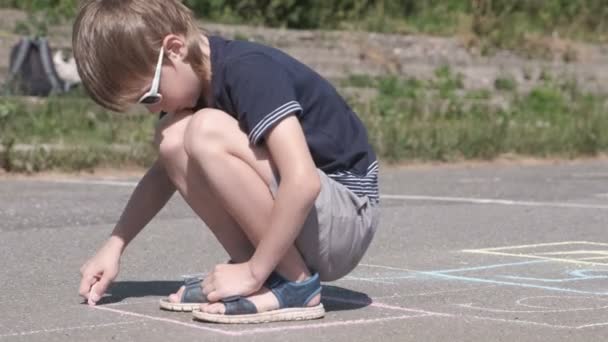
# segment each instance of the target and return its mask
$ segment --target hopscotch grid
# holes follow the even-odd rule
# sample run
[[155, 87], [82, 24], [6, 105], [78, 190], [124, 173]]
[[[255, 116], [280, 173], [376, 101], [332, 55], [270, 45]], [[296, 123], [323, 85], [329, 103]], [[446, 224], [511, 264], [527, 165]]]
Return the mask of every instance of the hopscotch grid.
[[356, 300], [352, 300], [329, 296], [325, 296], [323, 300], [346, 303], [347, 304], [366, 305], [380, 309], [414, 313], [411, 315], [403, 315], [386, 317], [371, 319], [363, 319], [321, 323], [304, 324], [291, 326], [282, 326], [279, 328], [261, 328], [232, 331], [223, 329], [207, 327], [201, 323], [190, 323], [172, 319], [143, 314], [112, 308], [105, 306], [94, 306], [95, 309], [113, 313], [147, 319], [148, 320], [158, 321], [215, 333], [231, 336], [240, 336], [249, 335], [254, 333], [273, 332], [277, 329], [284, 330], [291, 330], [330, 327], [336, 326], [377, 323], [387, 321], [435, 316], [442, 317], [451, 315], [441, 313], [418, 309], [409, 308], [387, 304], [375, 301], [367, 302]]
[[578, 264], [581, 265], [604, 266], [608, 266], [608, 263], [603, 263], [588, 261], [581, 259], [556, 258], [547, 257], [529, 254], [520, 254], [500, 252], [490, 251], [470, 250], [466, 250], [462, 252], [478, 254], [491, 255], [508, 256], [525, 258], [534, 259], [544, 260], [557, 262]]
[[[600, 205], [571, 203], [518, 201], [495, 199], [485, 199], [458, 197], [444, 197], [396, 195], [382, 195], [381, 198], [426, 201], [431, 200], [465, 202], [476, 204], [521, 205], [525, 206], [606, 209], [608, 206]], [[599, 266], [608, 266], [606, 263], [597, 263], [574, 259], [556, 258], [549, 258], [537, 255], [524, 254], [504, 253], [497, 251], [508, 249], [548, 246], [552, 246], [580, 244], [586, 244], [600, 246], [608, 246], [608, 243], [598, 243], [583, 241], [573, 241], [554, 243], [491, 248], [472, 250], [465, 250], [461, 252], [496, 255], [539, 259], [539, 262], [547, 262], [551, 261], [594, 265]], [[418, 312], [427, 312], [420, 315], [398, 316], [378, 319], [374, 321], [416, 318], [432, 316], [447, 317], [461, 317], [466, 318], [543, 326], [555, 328], [576, 329], [608, 325], [608, 322], [573, 326], [555, 325], [530, 321], [511, 320], [469, 315], [457, 315], [446, 313], [430, 312], [422, 310]], [[233, 336], [239, 336], [259, 332], [272, 331], [276, 328], [246, 330], [238, 332], [227, 331], [220, 329], [207, 328], [174, 320], [138, 314], [121, 310], [97, 307], [97, 309], [118, 313], [122, 315], [131, 315], [174, 323]], [[53, 182], [58, 182], [99, 185], [128, 186], [135, 186], [138, 182], [102, 181], [63, 181], [49, 180]], [[366, 264], [365, 266], [384, 268], [434, 276], [439, 273], [431, 272], [422, 272], [396, 267]], [[332, 326], [347, 324], [355, 324], [364, 320], [355, 320], [353, 321], [322, 323], [313, 326]], [[288, 327], [281, 327], [275, 329], [307, 329], [307, 324]], [[586, 260], [607, 259], [603, 256], [601, 257], [583, 258]], [[406, 311], [415, 311], [416, 309], [400, 308]]]
[[561, 242], [543, 243], [535, 244], [519, 245], [496, 247], [476, 249], [469, 249], [463, 250], [463, 252], [474, 251], [494, 251], [508, 249], [534, 248], [537, 247], [557, 246], [568, 245], [575, 245], [580, 244], [600, 246], [608, 246], [608, 243], [603, 243], [584, 241], [565, 241]]
[[423, 272], [423, 274], [440, 278], [464, 281], [476, 283], [483, 283], [499, 285], [519, 287], [522, 288], [532, 288], [537, 289], [554, 291], [561, 292], [565, 292], [589, 295], [602, 296], [608, 295], [608, 293], [604, 292], [598, 292], [586, 291], [574, 289], [559, 287], [547, 286], [532, 284], [514, 282], [502, 281], [491, 279], [475, 277], [471, 277], [452, 275], [434, 272]]
[[373, 300], [369, 303], [363, 301], [346, 299], [337, 297], [329, 296], [322, 297], [326, 300], [348, 304], [363, 305], [367, 305], [378, 308], [383, 309], [399, 311], [411, 312], [418, 313], [426, 315], [441, 315], [443, 314], [425, 310], [408, 308], [387, 304], [381, 302], [373, 301]]
[[[608, 325], [608, 323], [597, 323], [575, 326], [558, 325], [540, 322], [521, 320], [513, 320], [465, 314], [458, 314], [426, 311], [426, 310], [413, 309], [374, 302], [369, 305], [394, 310], [398, 309], [403, 311], [420, 313], [413, 315], [404, 315], [387, 317], [372, 319], [365, 319], [341, 321], [322, 323], [317, 323], [265, 328], [259, 328], [234, 331], [206, 327], [200, 324], [189, 323], [129, 312], [123, 310], [96, 308], [113, 312], [123, 315], [132, 315], [145, 318], [162, 321], [168, 323], [175, 323], [182, 326], [218, 333], [231, 336], [244, 336], [262, 333], [269, 333], [290, 330], [297, 330], [317, 328], [326, 328], [339, 326], [369, 324], [399, 320], [403, 320], [430, 317], [461, 318], [467, 319], [486, 320], [506, 323], [539, 326], [562, 329], [581, 329], [599, 326]], [[333, 298], [329, 297], [328, 300], [344, 302], [354, 302], [338, 298]]]
[[[515, 324], [520, 324], [546, 327], [560, 329], [583, 329], [593, 327], [608, 325], [602, 322], [589, 324], [569, 326], [570, 325], [559, 325], [541, 322], [518, 320], [513, 320], [465, 314], [458, 314], [435, 312], [415, 309], [422, 314], [418, 316], [404, 316], [403, 319], [416, 318], [432, 316], [439, 317], [460, 318], [492, 321]], [[580, 260], [565, 259], [557, 258], [550, 258], [530, 255], [537, 260], [495, 265], [447, 270], [440, 272], [449, 272], [462, 271], [474, 269], [483, 269], [512, 266], [526, 264], [553, 262], [580, 262]], [[398, 267], [384, 265], [364, 264], [359, 264], [362, 266], [378, 268], [396, 271], [402, 271], [406, 276], [402, 275], [395, 277], [381, 277], [382, 280], [405, 278], [412, 278], [406, 274], [415, 274], [419, 275], [461, 278], [457, 276], [450, 276], [436, 272], [429, 272], [419, 271]], [[521, 287], [529, 287], [566, 292], [572, 292], [581, 294], [602, 295], [608, 295], [608, 293], [589, 292], [563, 288], [530, 285], [528, 284], [502, 282], [478, 278], [466, 278], [494, 284], [486, 287], [494, 287], [502, 285], [511, 285]], [[592, 243], [584, 241], [576, 241], [574, 243], [583, 244], [588, 244], [600, 246], [608, 246], [608, 244], [602, 243]], [[401, 308], [405, 311], [413, 311], [413, 309], [398, 307], [400, 306], [386, 306], [387, 309]], [[573, 242], [559, 242], [550, 244], [556, 246], [572, 244]], [[501, 255], [521, 257], [521, 254], [501, 253]], [[546, 246], [549, 244], [537, 244], [533, 245], [527, 245], [524, 247], [532, 247]], [[588, 263], [596, 265], [605, 265], [600, 263]], [[303, 326], [292, 327], [297, 330]], [[491, 249], [477, 250], [480, 251], [490, 251]], [[507, 249], [502, 246], [497, 249]], [[595, 259], [598, 257], [593, 257], [588, 259]], [[463, 289], [464, 292], [469, 289]], [[381, 305], [385, 304], [377, 304], [376, 306]]]
[[[360, 264], [364, 266], [383, 269], [398, 270], [406, 272], [413, 272], [429, 276], [451, 278], [458, 280], [463, 280], [494, 284], [486, 287], [508, 286], [540, 288], [540, 289], [564, 292], [569, 292], [588, 295], [601, 296], [608, 295], [608, 293], [589, 292], [562, 288], [541, 286], [518, 283], [503, 282], [480, 278], [475, 278], [455, 276], [442, 273], [447, 272], [452, 272], [461, 271], [467, 269], [455, 269], [435, 272], [415, 271], [409, 269], [391, 266], [368, 264]], [[473, 319], [494, 321], [507, 323], [540, 326], [561, 329], [582, 329], [600, 326], [608, 325], [608, 322], [604, 323], [603, 322], [580, 325], [569, 326], [565, 325], [557, 325], [548, 323], [531, 321], [502, 319], [502, 318], [485, 317], [467, 314], [458, 314], [435, 312], [436, 317], [468, 318]], [[478, 267], [480, 269], [512, 266], [520, 264], [549, 262], [552, 260], [534, 260], [536, 261], [485, 266]]]
[[568, 313], [586, 311], [606, 310], [608, 306], [601, 307], [597, 308], [591, 308], [569, 309], [543, 310], [507, 310], [487, 308], [480, 306], [476, 306], [471, 303], [465, 304], [456, 304], [455, 306], [461, 307], [467, 309], [473, 309], [481, 311], [496, 313], [520, 314], [537, 313], [541, 313], [545, 314], [550, 313]]
[[[455, 269], [437, 270], [433, 270], [430, 272], [443, 273], [465, 272], [472, 271], [485, 270], [505, 267], [518, 266], [534, 264], [541, 263], [545, 263], [549, 261], [543, 260], [533, 260], [531, 261], [522, 261], [513, 263], [509, 263], [489, 265], [473, 267], [461, 268]], [[415, 271], [418, 272], [425, 272], [423, 271]]]
[[[426, 276], [457, 280], [468, 281], [479, 283], [489, 283], [497, 285], [526, 287], [531, 288], [537, 288], [546, 290], [557, 291], [604, 296], [608, 295], [608, 292], [597, 292], [583, 291], [569, 288], [551, 287], [532, 284], [508, 282], [476, 277], [469, 277], [450, 275], [446, 273], [462, 272], [512, 266], [518, 266], [527, 264], [551, 262], [555, 262], [583, 264], [598, 266], [608, 266], [608, 264], [572, 259], [543, 257], [535, 255], [498, 252], [490, 250], [513, 248], [519, 248], [524, 246], [512, 246], [508, 247], [502, 247], [479, 249], [464, 250], [464, 252], [506, 256], [521, 257], [535, 259], [534, 261], [527, 261], [512, 263], [489, 265], [474, 267], [433, 271], [418, 271], [407, 269], [381, 265], [361, 264], [370, 267], [374, 267], [393, 270], [398, 270]], [[561, 242], [526, 245], [524, 247], [529, 247], [534, 246], [538, 247], [574, 244], [589, 243], [585, 241], [572, 241], [568, 242]], [[598, 245], [608, 245], [601, 243], [594, 243]]]
[[[366, 266], [408, 272], [453, 279], [495, 284], [496, 285], [538, 288], [546, 290], [560, 291], [603, 296], [608, 295], [608, 293], [582, 291], [571, 289], [510, 282], [503, 282], [489, 279], [455, 276], [444, 274], [448, 272], [458, 272], [519, 265], [525, 264], [551, 262], [559, 262], [605, 266], [608, 264], [584, 261], [591, 260], [606, 259], [607, 256], [581, 258], [577, 259], [565, 258], [552, 258], [534, 254], [523, 254], [500, 252], [505, 250], [537, 247], [579, 245], [608, 246], [608, 244], [584, 241], [569, 241], [565, 242], [548, 243], [514, 246], [499, 247], [479, 249], [463, 250], [463, 252], [506, 256], [532, 258], [537, 260], [532, 261], [475, 267], [430, 272], [413, 271], [413, 270], [390, 266], [366, 264]], [[539, 322], [503, 319], [470, 315], [459, 315], [470, 318], [495, 321], [543, 326], [564, 329], [582, 329], [608, 325], [608, 322], [603, 322], [573, 326], [557, 325]], [[550, 254], [555, 255], [598, 254], [603, 254], [607, 251], [595, 250], [591, 251], [587, 250], [580, 251], [562, 251], [542, 253], [544, 255]]]
[[[537, 244], [519, 245], [498, 247], [477, 249], [466, 249], [461, 252], [468, 253], [494, 255], [519, 257], [553, 261], [558, 262], [570, 263], [597, 266], [608, 266], [608, 263], [594, 262], [588, 260], [600, 260], [608, 258], [605, 255], [608, 251], [604, 250], [586, 250], [564, 251], [556, 251], [533, 253], [516, 253], [502, 252], [500, 251], [511, 250], [526, 248], [537, 248], [559, 246], [586, 245], [599, 246], [608, 246], [608, 243], [604, 243], [584, 241], [564, 241], [566, 242], [543, 243]], [[602, 256], [598, 257], [574, 258], [567, 258], [549, 257], [544, 255], [561, 255], [590, 254], [601, 254]]]
[[594, 257], [582, 258], [579, 260], [599, 260], [608, 259], [608, 256], [598, 256], [600, 257]]
[[604, 322], [602, 323], [598, 323], [583, 325], [574, 328], [577, 329], [582, 329], [595, 327], [600, 326], [604, 326], [608, 325], [608, 322]]
[[230, 336], [236, 336], [240, 335], [236, 332], [215, 328], [211, 328], [201, 324], [197, 324], [185, 322], [173, 319], [166, 318], [143, 314], [138, 313], [134, 312], [101, 306], [93, 306], [94, 309], [113, 313], [130, 316], [142, 318], [150, 320], [173, 324], [205, 331], [217, 333]]
[[[486, 248], [474, 249], [465, 249], [460, 252], [469, 253], [506, 256], [553, 261], [558, 262], [571, 263], [580, 265], [603, 266], [608, 266], [608, 263], [602, 262], [595, 262], [590, 260], [599, 260], [608, 259], [604, 254], [608, 254], [608, 250], [585, 250], [563, 251], [554, 251], [534, 253], [510, 253], [506, 250], [513, 250], [525, 248], [536, 248], [560, 246], [587, 245], [608, 247], [608, 243], [585, 241], [564, 241], [560, 242], [555, 242], [521, 245]], [[578, 258], [570, 258], [550, 257], [546, 255], [575, 255], [577, 254], [600, 254], [601, 256]]]
[[[545, 255], [580, 255], [597, 254], [605, 256], [608, 256], [608, 251], [606, 250], [578, 250], [574, 251], [552, 252], [533, 253], [532, 255], [544, 256]], [[584, 259], [586, 258], [581, 258]]]
[[[318, 328], [352, 325], [368, 324], [388, 321], [430, 317], [465, 318], [481, 320], [486, 320], [507, 323], [540, 326], [563, 329], [582, 329], [600, 326], [608, 325], [608, 323], [601, 322], [575, 326], [555, 325], [541, 322], [514, 320], [463, 314], [457, 314], [427, 311], [396, 306], [374, 301], [370, 303], [355, 300], [351, 300], [330, 296], [324, 298], [327, 300], [352, 304], [365, 304], [383, 309], [402, 311], [416, 313], [415, 315], [405, 315], [395, 316], [373, 319], [365, 319], [320, 323], [307, 324], [288, 326], [284, 326], [273, 328], [260, 328], [237, 331], [232, 331], [207, 327], [200, 324], [188, 323], [180, 321], [115, 309], [99, 306], [95, 307], [96, 309], [115, 313], [122, 315], [126, 315], [153, 320], [176, 324], [182, 326], [218, 333], [231, 336], [244, 336], [259, 333], [269, 333], [284, 330], [290, 330]], [[390, 266], [380, 265], [365, 264], [366, 266], [411, 272], [412, 270]], [[425, 272], [415, 271], [419, 273], [434, 275], [433, 272]], [[130, 323], [136, 323], [145, 322], [145, 320], [135, 321]], [[79, 327], [67, 328], [70, 329], [78, 329]], [[506, 264], [502, 266], [513, 265], [511, 264]]]
[[559, 279], [554, 278], [550, 279], [544, 278], [524, 277], [518, 276], [498, 276], [501, 278], [510, 279], [512, 280], [529, 281], [547, 283], [557, 283], [576, 282], [584, 280], [588, 280], [607, 279], [608, 277], [606, 276], [579, 277], [565, 278], [557, 278]]

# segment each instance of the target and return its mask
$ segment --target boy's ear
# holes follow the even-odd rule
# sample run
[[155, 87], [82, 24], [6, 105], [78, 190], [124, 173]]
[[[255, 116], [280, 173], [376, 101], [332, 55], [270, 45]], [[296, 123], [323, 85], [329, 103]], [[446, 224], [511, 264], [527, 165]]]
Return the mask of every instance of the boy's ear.
[[181, 59], [185, 58], [187, 51], [185, 39], [181, 35], [169, 34], [163, 40], [163, 46], [165, 50], [167, 55], [170, 58], [177, 58]]

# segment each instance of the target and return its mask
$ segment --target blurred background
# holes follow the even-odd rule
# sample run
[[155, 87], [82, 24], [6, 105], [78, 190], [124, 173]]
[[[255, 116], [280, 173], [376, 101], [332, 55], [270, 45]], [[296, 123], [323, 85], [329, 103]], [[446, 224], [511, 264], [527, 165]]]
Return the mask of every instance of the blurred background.
[[[313, 68], [332, 82], [365, 122], [376, 150], [385, 163], [412, 163], [427, 161], [493, 160], [499, 158], [573, 158], [602, 156], [608, 148], [608, 0], [234, 0], [185, 0], [208, 32], [234, 39], [250, 40], [282, 49]], [[71, 56], [71, 24], [78, 0], [0, 0], [0, 83], [2, 90], [0, 101], [0, 170], [7, 172], [36, 172], [54, 169], [69, 171], [148, 166], [155, 157], [151, 144], [156, 117], [137, 107], [124, 114], [109, 112], [94, 104], [80, 87]], [[46, 85], [37, 92], [19, 82], [20, 70], [11, 70], [11, 61], [18, 57], [20, 48], [27, 52], [21, 64], [31, 66], [24, 74], [28, 77], [45, 66], [36, 61], [41, 58], [52, 59], [55, 77], [32, 81], [36, 85]]]

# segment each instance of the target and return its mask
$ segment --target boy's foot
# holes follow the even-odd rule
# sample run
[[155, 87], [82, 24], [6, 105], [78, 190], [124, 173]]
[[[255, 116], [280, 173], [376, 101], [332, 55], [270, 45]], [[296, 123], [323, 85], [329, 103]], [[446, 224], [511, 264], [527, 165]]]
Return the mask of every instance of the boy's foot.
[[205, 303], [207, 302], [206, 298], [202, 292], [201, 284], [202, 280], [198, 278], [189, 278], [184, 281], [185, 286], [181, 286], [177, 293], [172, 294], [167, 297], [160, 300], [160, 308], [165, 310], [181, 312], [189, 312], [199, 310], [201, 303]]
[[[169, 295], [168, 297], [160, 299], [160, 308], [168, 311], [187, 312], [195, 311], [200, 309], [200, 304], [207, 302], [206, 296], [202, 292], [201, 284], [203, 280], [202, 278], [186, 278], [184, 281], [184, 286], [181, 286], [177, 292]], [[226, 262], [229, 264], [235, 263], [231, 259]]]
[[[165, 298], [160, 299], [160, 308], [164, 310], [180, 312], [188, 312], [200, 310], [201, 304], [207, 303], [206, 297], [202, 292], [202, 286], [201, 288], [202, 278], [187, 278], [184, 282], [184, 286], [181, 286], [177, 292], [172, 294]], [[287, 281], [277, 274], [274, 271], [264, 284], [267, 288], [279, 283], [279, 282], [283, 282]]]
[[195, 319], [204, 321], [222, 323], [259, 323], [277, 321], [314, 319], [323, 317], [325, 312], [321, 303], [320, 284], [318, 275], [316, 274], [305, 281], [297, 283], [284, 280], [280, 283], [275, 283], [268, 288], [264, 287], [255, 293], [247, 297], [242, 297], [224, 302], [205, 303], [200, 306], [200, 310], [193, 313]]
[[186, 287], [185, 286], [181, 286], [177, 292], [169, 295], [168, 298], [168, 300], [172, 303], [180, 303], [184, 292]]
[[[260, 313], [279, 309], [279, 303], [277, 297], [267, 288], [264, 287], [246, 298], [254, 304], [259, 314]], [[204, 303], [200, 305], [200, 311], [212, 314], [220, 314], [224, 315], [226, 310], [226, 305], [220, 301], [215, 303]], [[309, 307], [313, 307], [320, 304], [321, 295], [317, 293], [306, 306]]]

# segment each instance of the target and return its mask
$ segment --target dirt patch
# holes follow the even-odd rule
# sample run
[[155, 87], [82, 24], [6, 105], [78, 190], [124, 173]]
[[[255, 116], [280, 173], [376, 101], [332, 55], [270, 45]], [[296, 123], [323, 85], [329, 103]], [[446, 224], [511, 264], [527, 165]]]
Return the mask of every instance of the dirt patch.
[[[597, 45], [569, 42], [556, 37], [538, 38], [536, 43], [546, 47], [549, 59], [535, 60], [523, 58], [509, 51], [499, 51], [491, 57], [481, 56], [468, 37], [434, 37], [418, 35], [403, 35], [345, 31], [319, 31], [276, 29], [239, 25], [225, 25], [201, 22], [210, 33], [232, 38], [245, 39], [271, 45], [286, 51], [331, 80], [337, 80], [352, 74], [383, 75], [398, 75], [423, 79], [431, 78], [439, 66], [449, 65], [454, 71], [463, 75], [463, 84], [466, 89], [493, 89], [497, 78], [508, 76], [515, 80], [519, 91], [526, 91], [538, 84], [547, 75], [576, 80], [583, 90], [594, 92], [608, 92], [608, 45]], [[20, 11], [0, 9], [0, 81], [7, 72], [10, 47], [19, 39], [12, 32], [17, 21], [26, 19], [26, 15]], [[71, 24], [49, 28], [49, 39], [52, 46], [58, 49], [70, 49]]]
[[76, 171], [72, 172], [56, 171], [47, 171], [29, 174], [23, 173], [9, 173], [2, 169], [0, 169], [0, 179], [43, 179], [58, 180], [70, 178], [105, 180], [123, 180], [126, 178], [141, 178], [147, 170], [145, 168], [135, 167], [125, 167], [123, 168], [98, 168], [88, 171]]

